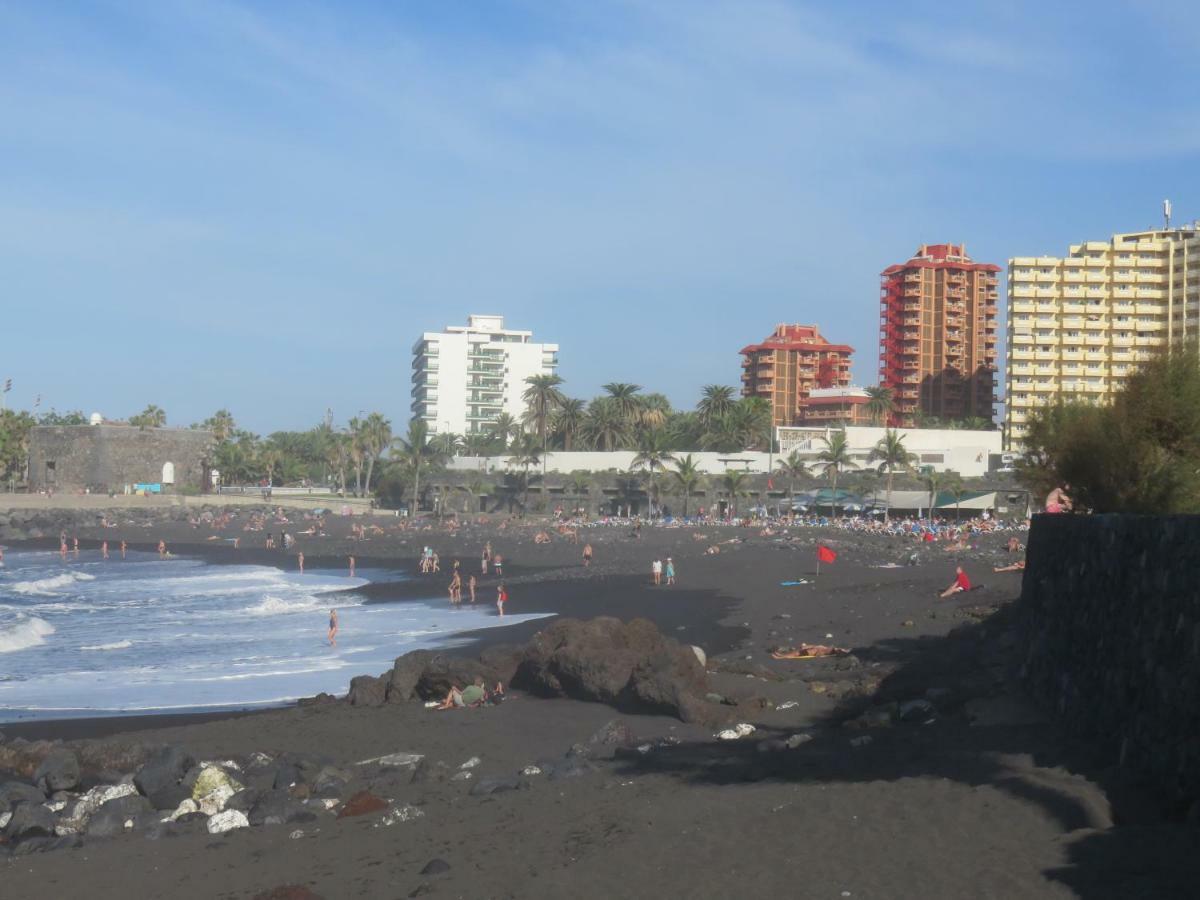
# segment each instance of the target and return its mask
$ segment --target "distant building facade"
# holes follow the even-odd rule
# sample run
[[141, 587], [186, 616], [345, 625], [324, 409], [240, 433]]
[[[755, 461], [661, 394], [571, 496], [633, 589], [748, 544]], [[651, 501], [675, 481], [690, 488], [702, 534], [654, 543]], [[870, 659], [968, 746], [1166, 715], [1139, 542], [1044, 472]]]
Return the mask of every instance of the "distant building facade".
[[895, 407], [892, 424], [912, 427], [919, 415], [947, 420], [977, 417], [992, 422], [996, 398], [998, 279], [999, 266], [972, 261], [961, 244], [924, 245], [905, 263], [890, 266], [881, 273], [880, 385], [892, 388]]
[[816, 325], [780, 324], [763, 342], [742, 347], [742, 395], [746, 397], [758, 396], [770, 401], [773, 426], [800, 424], [804, 422], [814, 389], [849, 388], [852, 347], [830, 342], [822, 337]]
[[38, 426], [31, 429], [29, 441], [29, 487], [31, 491], [82, 491], [123, 493], [140, 484], [162, 493], [204, 492], [210, 489], [212, 453], [215, 440], [211, 432], [197, 429], [139, 428], [134, 426], [101, 424], [70, 426]]
[[411, 409], [413, 417], [426, 420], [431, 434], [445, 433], [466, 434], [487, 432], [491, 424], [504, 412], [519, 420], [527, 407], [522, 397], [528, 376], [556, 373], [558, 365], [558, 344], [534, 342], [532, 332], [505, 329], [503, 316], [469, 315], [467, 326], [448, 326], [444, 332], [424, 333], [413, 347]]
[[799, 424], [811, 426], [852, 426], [872, 424], [870, 413], [866, 410], [871, 398], [866, 390], [857, 386], [846, 387], [814, 388], [810, 393]]
[[1105, 402], [1135, 368], [1163, 348], [1196, 346], [1200, 340], [1200, 222], [1190, 227], [1117, 234], [1108, 241], [1093, 241], [1072, 245], [1067, 256], [1016, 257], [1009, 260], [1005, 429], [1009, 448], [1019, 448], [1027, 433], [1029, 418], [1036, 407], [1063, 396]]

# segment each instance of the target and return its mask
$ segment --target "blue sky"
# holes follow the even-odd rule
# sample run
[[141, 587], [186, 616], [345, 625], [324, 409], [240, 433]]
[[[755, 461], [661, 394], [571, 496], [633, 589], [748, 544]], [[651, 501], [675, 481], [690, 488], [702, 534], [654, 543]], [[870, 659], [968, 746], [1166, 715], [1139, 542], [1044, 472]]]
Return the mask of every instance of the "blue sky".
[[330, 406], [338, 423], [363, 410], [381, 410], [399, 425], [408, 418], [410, 347], [416, 335], [489, 311], [558, 344], [569, 394], [590, 398], [604, 381], [635, 381], [689, 407], [707, 382], [737, 383], [739, 350], [782, 321], [818, 323], [829, 338], [856, 347], [856, 380], [873, 384], [877, 360], [878, 272], [926, 242], [964, 242], [976, 260], [998, 262], [1157, 223], [1161, 199], [1173, 198], [1177, 220], [1200, 218], [1200, 23], [1186, 2], [815, 3], [750, 0], [242, 3], [225, 0], [59, 3], [0, 1], [0, 370], [15, 382], [9, 405], [128, 415], [157, 402], [173, 424], [189, 424], [224, 406], [258, 433], [314, 425]]

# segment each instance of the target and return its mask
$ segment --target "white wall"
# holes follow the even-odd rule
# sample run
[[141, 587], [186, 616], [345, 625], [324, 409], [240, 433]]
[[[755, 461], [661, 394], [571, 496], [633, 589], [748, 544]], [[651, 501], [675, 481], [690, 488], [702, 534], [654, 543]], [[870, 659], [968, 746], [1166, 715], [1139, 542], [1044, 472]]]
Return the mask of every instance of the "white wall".
[[[966, 477], [987, 475], [990, 454], [1001, 452], [1001, 432], [928, 429], [901, 430], [906, 448], [917, 457], [917, 466], [929, 465], [936, 471], [952, 470]], [[562, 451], [548, 453], [545, 463], [547, 472], [566, 473], [578, 470], [599, 472], [606, 471], [628, 472], [636, 455], [635, 451]], [[733, 453], [698, 451], [691, 454], [701, 472], [718, 475], [730, 470], [742, 470], [754, 473], [768, 473], [782, 455], [748, 451]], [[884, 435], [886, 429], [853, 426], [846, 429], [853, 461], [861, 468], [867, 465], [866, 460], [871, 450]], [[452, 470], [499, 472], [521, 468], [509, 465], [509, 455], [493, 457], [457, 457], [449, 464]], [[825, 445], [817, 439], [799, 451], [802, 457], [814, 461]], [[788, 441], [781, 440], [784, 450], [791, 450]]]

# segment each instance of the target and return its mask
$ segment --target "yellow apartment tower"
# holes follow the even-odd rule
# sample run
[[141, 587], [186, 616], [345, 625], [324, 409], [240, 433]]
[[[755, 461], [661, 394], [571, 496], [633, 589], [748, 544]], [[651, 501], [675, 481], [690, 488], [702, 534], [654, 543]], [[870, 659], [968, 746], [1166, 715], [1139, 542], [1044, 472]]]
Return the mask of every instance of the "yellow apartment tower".
[[1009, 260], [1007, 355], [1005, 414], [1006, 445], [1013, 450], [1021, 447], [1032, 409], [1060, 397], [1100, 402], [1109, 398], [1133, 369], [1163, 348], [1195, 346], [1200, 338], [1200, 221], [1188, 226], [1115, 235], [1109, 242], [1093, 241], [1071, 246], [1067, 257], [1016, 257]]

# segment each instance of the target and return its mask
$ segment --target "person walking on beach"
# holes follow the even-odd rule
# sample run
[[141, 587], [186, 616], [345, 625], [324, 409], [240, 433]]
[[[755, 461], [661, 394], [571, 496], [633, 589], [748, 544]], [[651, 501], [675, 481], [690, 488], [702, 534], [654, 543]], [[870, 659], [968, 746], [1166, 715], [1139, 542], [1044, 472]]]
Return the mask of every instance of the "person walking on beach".
[[590, 543], [586, 543], [582, 552], [583, 563], [585, 568], [589, 568], [593, 557], [593, 549]]
[[497, 600], [496, 603], [500, 617], [505, 616], [504, 608], [508, 595], [504, 583], [500, 582], [498, 586]]
[[461, 577], [457, 571], [453, 573], [449, 588], [449, 594], [451, 605], [457, 605], [461, 603]]
[[652, 583], [656, 586], [660, 586], [661, 584], [662, 573], [663, 569], [661, 560], [656, 559], [652, 563]]
[[672, 558], [668, 557], [665, 564], [666, 585], [671, 586], [675, 585], [675, 569]]
[[355, 557], [352, 555], [348, 557], [349, 565], [349, 577], [354, 579], [355, 575], [355, 563], [356, 565]]
[[328, 632], [328, 641], [331, 646], [336, 646], [336, 638], [338, 630], [338, 618], [336, 609], [330, 609], [330, 614]]
[[473, 605], [476, 601], [476, 589], [477, 583], [476, 576], [473, 574], [469, 576], [468, 582], [468, 586], [470, 602]]

